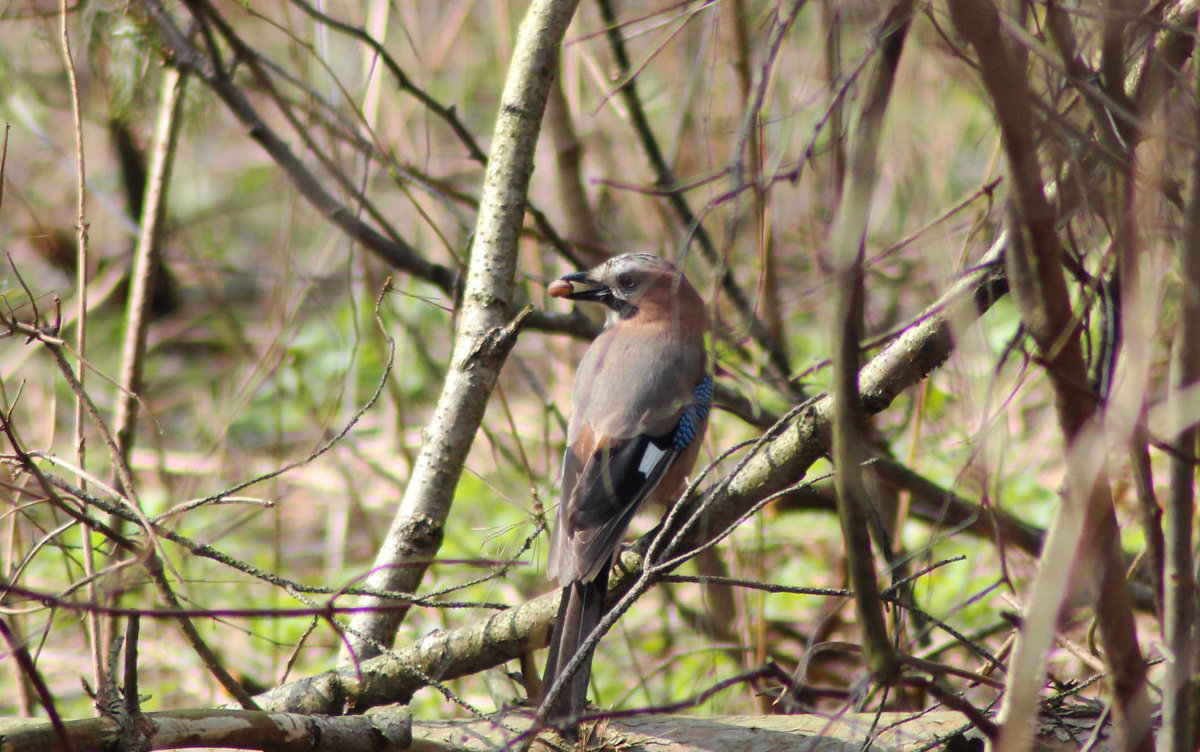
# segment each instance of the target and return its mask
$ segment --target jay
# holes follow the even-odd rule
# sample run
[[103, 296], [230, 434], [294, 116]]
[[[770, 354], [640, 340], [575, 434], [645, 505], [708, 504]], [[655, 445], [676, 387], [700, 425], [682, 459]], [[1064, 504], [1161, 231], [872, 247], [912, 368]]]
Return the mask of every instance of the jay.
[[[543, 699], [603, 616], [609, 570], [632, 516], [645, 501], [668, 502], [679, 492], [695, 462], [708, 419], [713, 385], [706, 348], [708, 320], [702, 296], [673, 264], [652, 254], [634, 253], [614, 257], [593, 270], [566, 275], [547, 286], [550, 296], [606, 306], [607, 326], [586, 351], [574, 379], [561, 484], [561, 501], [549, 548], [547, 574], [563, 588], [543, 681]], [[591, 659], [589, 655], [543, 716], [554, 722], [577, 718], [585, 706]]]

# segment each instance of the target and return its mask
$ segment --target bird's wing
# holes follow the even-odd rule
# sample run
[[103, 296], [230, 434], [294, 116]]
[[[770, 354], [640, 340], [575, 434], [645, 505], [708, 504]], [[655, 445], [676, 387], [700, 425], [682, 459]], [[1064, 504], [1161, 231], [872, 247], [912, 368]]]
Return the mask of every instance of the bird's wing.
[[633, 515], [655, 488], [678, 453], [672, 433], [656, 438], [643, 434], [630, 439], [600, 441], [584, 460], [571, 489], [564, 484], [564, 507], [560, 512], [557, 532], [560, 538], [556, 574], [561, 584], [572, 580], [589, 581], [610, 564], [611, 558]]
[[552, 536], [548, 562], [548, 574], [563, 585], [573, 581], [589, 582], [608, 565], [633, 515], [656, 488], [676, 458], [695, 440], [707, 417], [711, 401], [712, 377], [706, 377], [693, 391], [693, 402], [678, 408], [671, 430], [659, 437], [643, 432], [628, 439], [597, 436], [587, 424], [581, 430], [577, 441], [566, 452], [563, 474], [563, 500]]

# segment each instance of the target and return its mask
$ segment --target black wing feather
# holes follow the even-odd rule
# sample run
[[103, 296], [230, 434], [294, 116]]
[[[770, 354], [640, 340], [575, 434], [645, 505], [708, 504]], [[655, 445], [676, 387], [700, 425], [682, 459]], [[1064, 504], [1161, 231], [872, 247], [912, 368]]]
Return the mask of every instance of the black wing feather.
[[[581, 566], [581, 581], [588, 582], [611, 563], [611, 559], [633, 516], [660, 481], [679, 451], [674, 448], [673, 432], [662, 437], [638, 436], [631, 439], [616, 441], [597, 449], [585, 464], [577, 481], [567, 529], [574, 548], [574, 556]], [[652, 445], [659, 455], [651, 468], [641, 468], [646, 454]]]

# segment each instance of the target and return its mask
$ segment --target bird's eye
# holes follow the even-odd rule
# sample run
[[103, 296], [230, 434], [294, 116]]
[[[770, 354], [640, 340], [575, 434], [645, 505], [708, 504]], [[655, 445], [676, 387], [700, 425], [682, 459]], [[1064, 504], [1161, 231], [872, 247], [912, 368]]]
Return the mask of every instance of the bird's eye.
[[636, 283], [633, 275], [626, 273], [627, 274], [622, 274], [617, 277], [617, 282], [620, 288], [627, 291], [633, 289]]

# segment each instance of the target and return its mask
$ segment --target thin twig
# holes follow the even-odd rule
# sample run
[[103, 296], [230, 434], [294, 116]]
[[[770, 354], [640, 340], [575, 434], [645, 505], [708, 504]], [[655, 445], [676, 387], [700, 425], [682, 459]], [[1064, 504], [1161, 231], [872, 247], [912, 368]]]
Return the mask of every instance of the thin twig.
[[[188, 75], [173, 68], [164, 69], [161, 96], [150, 168], [147, 178], [137, 243], [129, 276], [128, 304], [116, 409], [113, 421], [113, 433], [122, 457], [127, 461], [132, 450], [138, 404], [137, 396], [142, 390], [142, 379], [150, 314], [161, 256], [160, 245], [168, 191], [180, 125], [180, 111]], [[114, 473], [113, 486], [119, 482]]]
[[[79, 362], [79, 390], [75, 395], [74, 446], [78, 467], [85, 468], [85, 401], [81, 394], [84, 389], [85, 379], [87, 316], [89, 269], [88, 246], [88, 224], [86, 206], [86, 171], [79, 89], [70, 43], [66, 0], [61, 0], [60, 7], [62, 52], [71, 96], [76, 158], [76, 217], [77, 245], [75, 278], [77, 291], [75, 352]], [[93, 677], [101, 697], [101, 706], [115, 698], [105, 697], [105, 673], [103, 657], [103, 632], [97, 618], [89, 616], [86, 623], [93, 664]], [[85, 525], [81, 530], [85, 574], [95, 574], [95, 556], [90, 529]], [[96, 594], [94, 582], [89, 581], [89, 589], [94, 598]], [[81, 474], [80, 481], [86, 488], [86, 480]]]

